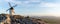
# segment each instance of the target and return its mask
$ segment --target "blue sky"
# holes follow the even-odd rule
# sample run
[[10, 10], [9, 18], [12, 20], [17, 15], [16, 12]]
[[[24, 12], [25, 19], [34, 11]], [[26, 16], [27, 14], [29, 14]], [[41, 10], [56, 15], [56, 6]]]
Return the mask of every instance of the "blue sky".
[[9, 1], [12, 5], [13, 6], [15, 4], [19, 5], [18, 6], [13, 8], [15, 9], [15, 12], [16, 14], [25, 15], [38, 15], [36, 16], [44, 15], [42, 16], [47, 15], [56, 16], [60, 16], [60, 0], [0, 0], [0, 13], [9, 13], [5, 11], [9, 8], [10, 8], [8, 4]]

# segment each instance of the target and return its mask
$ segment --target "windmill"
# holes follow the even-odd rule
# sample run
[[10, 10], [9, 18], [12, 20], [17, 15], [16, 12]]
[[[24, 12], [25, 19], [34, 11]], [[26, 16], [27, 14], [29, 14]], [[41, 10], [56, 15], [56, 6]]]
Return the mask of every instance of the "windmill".
[[15, 21], [14, 20], [13, 16], [15, 12], [14, 11], [14, 7], [18, 6], [17, 5], [11, 6], [11, 5], [8, 1], [8, 3], [10, 7], [10, 8], [5, 11], [9, 11], [10, 16], [7, 16], [6, 22], [9, 24], [11, 24], [10, 20], [11, 21]]
[[12, 8], [17, 6], [18, 5], [11, 6], [10, 2], [8, 2], [8, 3], [10, 7], [7, 11], [9, 10], [9, 14], [12, 16], [13, 16], [15, 12], [14, 13], [14, 8]]

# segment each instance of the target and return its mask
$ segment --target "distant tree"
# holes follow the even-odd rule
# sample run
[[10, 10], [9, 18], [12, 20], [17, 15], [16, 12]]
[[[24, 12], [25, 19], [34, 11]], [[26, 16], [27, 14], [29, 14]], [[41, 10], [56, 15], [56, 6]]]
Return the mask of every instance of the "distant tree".
[[28, 15], [26, 18], [30, 18]]

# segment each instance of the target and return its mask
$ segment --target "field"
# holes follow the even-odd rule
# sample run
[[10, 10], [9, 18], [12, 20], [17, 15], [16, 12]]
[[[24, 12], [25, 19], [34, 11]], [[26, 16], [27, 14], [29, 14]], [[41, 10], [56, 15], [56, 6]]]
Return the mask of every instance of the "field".
[[42, 18], [43, 20], [49, 24], [60, 24], [60, 19], [57, 17], [45, 17], [47, 18]]
[[39, 17], [33, 17], [35, 18], [39, 18], [46, 22], [46, 23], [51, 24], [60, 24], [60, 17], [48, 16], [43, 16]]

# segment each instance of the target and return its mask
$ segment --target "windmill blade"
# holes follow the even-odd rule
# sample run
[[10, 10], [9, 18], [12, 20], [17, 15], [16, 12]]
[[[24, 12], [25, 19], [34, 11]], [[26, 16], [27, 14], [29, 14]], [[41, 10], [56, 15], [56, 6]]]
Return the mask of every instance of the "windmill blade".
[[7, 9], [6, 12], [9, 10], [11, 9]]
[[18, 6], [17, 5], [17, 4], [13, 6], [14, 7]]
[[12, 7], [9, 1], [8, 3], [10, 7]]

